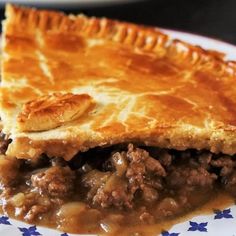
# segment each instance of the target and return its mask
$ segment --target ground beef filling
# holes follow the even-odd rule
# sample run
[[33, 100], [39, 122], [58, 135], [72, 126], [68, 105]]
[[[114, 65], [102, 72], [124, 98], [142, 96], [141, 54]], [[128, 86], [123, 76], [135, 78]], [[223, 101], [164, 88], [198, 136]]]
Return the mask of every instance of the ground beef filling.
[[75, 186], [74, 185], [76, 175], [68, 166], [66, 167], [54, 166], [44, 170], [32, 175], [31, 178], [31, 183], [32, 187], [37, 189], [41, 194], [41, 195], [46, 194], [50, 196], [51, 197], [60, 198], [64, 198], [71, 195], [74, 191]]
[[195, 208], [207, 200], [213, 192], [220, 188], [236, 196], [236, 156], [218, 155], [213, 154], [208, 151], [201, 151], [191, 150], [181, 151], [162, 149], [151, 147], [138, 147], [130, 145], [119, 145], [108, 148], [98, 148], [77, 155], [71, 161], [67, 162], [59, 158], [50, 159], [43, 156], [35, 163], [0, 156], [0, 190], [1, 205], [4, 213], [32, 223], [45, 222], [45, 219], [63, 230], [74, 232], [86, 232], [91, 229], [107, 230], [108, 225], [123, 225], [128, 220], [129, 224], [145, 223], [150, 224], [160, 221], [167, 217], [173, 217]]

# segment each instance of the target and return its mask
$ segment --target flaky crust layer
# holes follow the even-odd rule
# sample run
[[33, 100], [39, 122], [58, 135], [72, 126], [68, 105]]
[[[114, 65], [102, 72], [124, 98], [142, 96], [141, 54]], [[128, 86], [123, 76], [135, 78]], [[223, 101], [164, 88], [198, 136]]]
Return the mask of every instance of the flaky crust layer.
[[[9, 146], [7, 154], [21, 158], [36, 158], [42, 153], [52, 156], [61, 156], [68, 160], [79, 151], [84, 151], [97, 146], [105, 146], [123, 142], [132, 142], [169, 148], [183, 149], [192, 148], [203, 149], [230, 154], [236, 153], [236, 90], [234, 84], [236, 80], [236, 66], [235, 62], [224, 61], [223, 54], [215, 51], [208, 51], [178, 40], [172, 40], [155, 28], [142, 26], [105, 19], [90, 18], [83, 15], [75, 16], [67, 16], [62, 13], [24, 8], [8, 5], [6, 12], [7, 18], [4, 25], [3, 54], [2, 70], [3, 74], [1, 92], [1, 115], [4, 127], [4, 132], [10, 135], [13, 141]], [[24, 112], [24, 107], [43, 96], [50, 96], [55, 93], [80, 95], [86, 94], [93, 99], [95, 105], [73, 120], [70, 115], [76, 111], [66, 108], [63, 114], [67, 119], [59, 125], [51, 125], [54, 121], [43, 113], [31, 120], [35, 129], [29, 129], [19, 128], [21, 124], [19, 118]], [[37, 129], [37, 121], [47, 120], [43, 129]]]
[[56, 128], [65, 124], [68, 122], [73, 121], [77, 119], [84, 114], [93, 103], [92, 99], [89, 95], [85, 94], [77, 94], [77, 95], [69, 93], [66, 94], [56, 93], [54, 94], [41, 96], [34, 100], [28, 102], [24, 104], [21, 111], [17, 117], [17, 127], [18, 131], [23, 132], [44, 131]]

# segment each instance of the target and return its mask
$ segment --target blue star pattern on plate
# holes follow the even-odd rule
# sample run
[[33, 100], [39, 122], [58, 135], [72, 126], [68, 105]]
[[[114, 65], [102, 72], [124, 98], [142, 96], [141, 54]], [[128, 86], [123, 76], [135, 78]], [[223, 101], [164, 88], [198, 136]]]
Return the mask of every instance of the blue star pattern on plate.
[[10, 221], [9, 223], [9, 218], [5, 216], [0, 216], [0, 224], [11, 225]]
[[20, 228], [19, 226], [19, 230], [22, 232], [22, 236], [34, 236], [41, 235], [38, 231], [37, 233], [37, 229], [36, 226], [32, 226], [28, 228]]
[[229, 219], [234, 217], [231, 215], [231, 209], [226, 209], [222, 211], [218, 210], [213, 211], [215, 212], [215, 216], [214, 219], [220, 219], [224, 218]]
[[208, 223], [207, 222], [203, 223], [200, 223], [189, 221], [190, 226], [188, 230], [189, 231], [196, 231], [203, 232], [207, 232], [207, 228], [206, 228]]
[[[230, 206], [232, 207], [227, 209], [221, 210], [214, 210], [213, 214], [209, 216], [203, 218], [198, 217], [194, 218], [194, 220], [181, 223], [182, 226], [175, 229], [175, 228], [169, 231], [165, 230], [161, 232], [160, 236], [183, 236], [192, 235], [192, 236], [200, 234], [205, 236], [220, 235], [224, 235], [225, 229], [228, 236], [229, 235], [235, 235], [235, 223], [234, 219], [236, 214], [236, 206]], [[0, 235], [9, 236], [41, 236], [39, 235], [46, 236], [52, 235], [55, 236], [69, 236], [70, 234], [49, 229], [43, 229], [41, 231], [35, 226], [31, 226], [21, 222], [11, 219], [4, 215], [0, 215]], [[227, 219], [225, 220], [215, 220], [217, 219]], [[233, 220], [227, 220], [231, 218]], [[221, 227], [215, 227], [216, 225]], [[45, 230], [47, 230], [46, 234]], [[17, 234], [16, 229], [18, 232]]]
[[167, 231], [163, 231], [162, 234], [162, 236], [177, 236], [180, 234], [178, 233], [170, 233]]

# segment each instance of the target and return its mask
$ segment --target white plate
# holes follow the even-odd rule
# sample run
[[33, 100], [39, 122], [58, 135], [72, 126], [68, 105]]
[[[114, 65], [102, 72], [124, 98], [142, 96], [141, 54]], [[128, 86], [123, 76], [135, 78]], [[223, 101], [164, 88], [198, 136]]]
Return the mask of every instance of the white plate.
[[169, 35], [173, 38], [176, 38], [181, 39], [194, 45], [199, 45], [206, 49], [216, 50], [222, 52], [224, 52], [226, 55], [226, 59], [231, 60], [236, 60], [236, 45], [234, 45], [224, 42], [220, 40], [202, 36], [197, 35], [190, 33], [183, 32], [167, 29], [162, 29], [163, 32]]
[[72, 6], [81, 7], [86, 7], [103, 6], [107, 6], [117, 4], [127, 3], [141, 1], [139, 0], [13, 0], [9, 1], [7, 0], [0, 0], [0, 7], [2, 4], [2, 6], [9, 2], [17, 4], [22, 4], [34, 6], [49, 7], [55, 6], [58, 7], [74, 7]]
[[[216, 213], [212, 211], [212, 214], [203, 215], [195, 217], [184, 222], [173, 226], [171, 229], [161, 234], [163, 236], [197, 236], [201, 235], [206, 236], [236, 236], [236, 206], [233, 205]], [[0, 215], [0, 236], [32, 236], [36, 235], [51, 236], [70, 236], [76, 234], [69, 234], [50, 229], [43, 227], [38, 227], [31, 225], [26, 224]], [[230, 44], [217, 40], [187, 33], [179, 32], [176, 31], [163, 29], [163, 31], [167, 33], [174, 38], [178, 38], [193, 44], [196, 44], [208, 49], [218, 50], [223, 52], [227, 54], [227, 59], [232, 60], [236, 60], [236, 47]]]

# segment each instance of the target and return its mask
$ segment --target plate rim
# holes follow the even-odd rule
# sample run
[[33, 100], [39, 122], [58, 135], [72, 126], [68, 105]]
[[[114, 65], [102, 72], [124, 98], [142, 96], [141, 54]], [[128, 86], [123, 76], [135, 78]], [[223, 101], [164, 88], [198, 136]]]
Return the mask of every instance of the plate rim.
[[[227, 61], [236, 61], [236, 44], [230, 43], [225, 41], [221, 39], [196, 33], [194, 33], [182, 30], [178, 30], [169, 28], [156, 27], [156, 29], [170, 36], [170, 40], [175, 39], [180, 39], [189, 43], [193, 45], [198, 45], [201, 47], [206, 50], [214, 50], [219, 52], [223, 52], [225, 55], [224, 59]], [[218, 44], [220, 48], [211, 47], [202, 45], [203, 40], [207, 43], [204, 43], [210, 45], [214, 45]], [[191, 41], [191, 37], [195, 41], [200, 41], [199, 44], [197, 43], [192, 43]], [[190, 38], [190, 40], [186, 40], [186, 38]], [[231, 50], [233, 50], [233, 54]], [[235, 54], [234, 55], [234, 56], [231, 55]]]
[[102, 1], [96, 0], [49, 0], [51, 1], [45, 0], [13, 0], [9, 1], [5, 0], [0, 0], [0, 6], [3, 6], [7, 4], [7, 3], [30, 6], [40, 7], [52, 9], [55, 5], [56, 3], [58, 8], [64, 7], [62, 8], [67, 8], [75, 6], [80, 7], [93, 7], [112, 6], [122, 4], [126, 4], [133, 3], [141, 1], [145, 1], [143, 0], [111, 0], [113, 1], [107, 0], [100, 0]]

